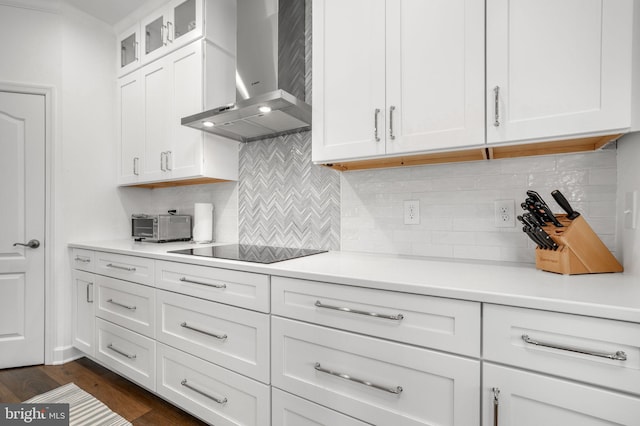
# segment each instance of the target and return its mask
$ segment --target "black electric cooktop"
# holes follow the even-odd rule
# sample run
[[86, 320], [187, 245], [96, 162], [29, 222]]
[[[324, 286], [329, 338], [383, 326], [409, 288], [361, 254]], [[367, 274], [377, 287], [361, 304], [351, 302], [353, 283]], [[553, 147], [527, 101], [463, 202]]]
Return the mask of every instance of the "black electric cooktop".
[[249, 262], [268, 264], [326, 252], [326, 250], [306, 249], [240, 244], [234, 244], [230, 245], [225, 245], [168, 251], [171, 253], [181, 254], [205, 257], [244, 261]]

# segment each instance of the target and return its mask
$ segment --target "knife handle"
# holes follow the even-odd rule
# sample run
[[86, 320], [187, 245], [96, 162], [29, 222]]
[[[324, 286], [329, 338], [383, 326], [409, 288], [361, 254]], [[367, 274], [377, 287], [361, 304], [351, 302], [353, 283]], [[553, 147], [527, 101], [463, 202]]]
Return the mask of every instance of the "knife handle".
[[561, 208], [567, 212], [567, 219], [573, 220], [579, 216], [580, 216], [580, 213], [572, 209], [570, 204], [564, 196], [559, 190], [555, 190], [551, 192], [552, 196]]

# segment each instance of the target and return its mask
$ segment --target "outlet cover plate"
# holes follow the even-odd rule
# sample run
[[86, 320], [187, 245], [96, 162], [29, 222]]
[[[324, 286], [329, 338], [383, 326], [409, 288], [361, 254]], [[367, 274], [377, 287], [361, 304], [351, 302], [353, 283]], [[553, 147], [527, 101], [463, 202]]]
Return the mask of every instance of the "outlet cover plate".
[[497, 200], [494, 202], [495, 218], [495, 226], [501, 228], [508, 228], [515, 227], [515, 200]]
[[415, 225], [420, 223], [420, 219], [419, 200], [404, 200], [404, 224], [409, 225]]

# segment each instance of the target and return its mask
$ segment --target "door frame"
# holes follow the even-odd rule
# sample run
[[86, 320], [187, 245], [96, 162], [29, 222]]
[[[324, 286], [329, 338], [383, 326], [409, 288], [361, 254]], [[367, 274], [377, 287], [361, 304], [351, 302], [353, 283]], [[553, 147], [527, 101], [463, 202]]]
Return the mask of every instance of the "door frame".
[[44, 364], [51, 364], [60, 363], [64, 360], [55, 358], [56, 329], [59, 321], [55, 314], [56, 310], [54, 305], [53, 290], [53, 277], [55, 277], [54, 236], [55, 213], [54, 204], [55, 197], [54, 190], [55, 151], [56, 141], [54, 130], [55, 126], [55, 112], [53, 107], [55, 103], [55, 87], [51, 86], [19, 83], [0, 81], [0, 91], [27, 94], [43, 95], [45, 102], [45, 208], [44, 279], [45, 314], [44, 319]]

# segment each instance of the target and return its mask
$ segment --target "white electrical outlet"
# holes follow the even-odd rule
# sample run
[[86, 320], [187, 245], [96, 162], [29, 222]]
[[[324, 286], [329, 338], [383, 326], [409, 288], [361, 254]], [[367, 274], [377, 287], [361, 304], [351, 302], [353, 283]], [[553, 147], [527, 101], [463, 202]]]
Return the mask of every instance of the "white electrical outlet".
[[494, 202], [495, 220], [495, 227], [515, 227], [515, 204], [514, 200], [497, 200]]
[[419, 200], [404, 200], [404, 224], [419, 224], [420, 222]]

